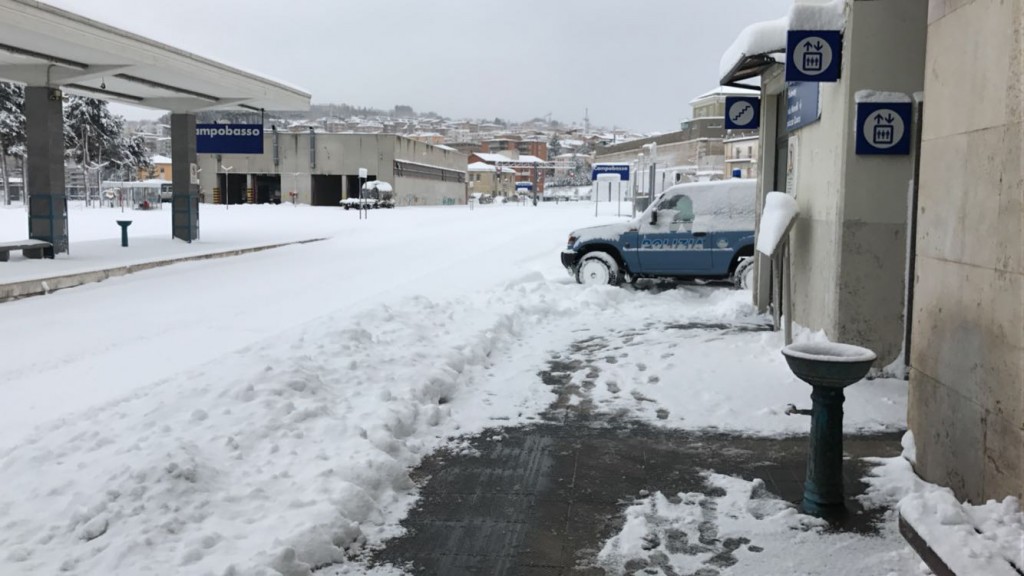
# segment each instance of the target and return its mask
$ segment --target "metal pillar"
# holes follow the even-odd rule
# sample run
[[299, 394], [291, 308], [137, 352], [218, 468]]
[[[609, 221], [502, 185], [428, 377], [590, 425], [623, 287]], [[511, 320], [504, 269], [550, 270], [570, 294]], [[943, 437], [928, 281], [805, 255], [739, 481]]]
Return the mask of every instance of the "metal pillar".
[[193, 183], [193, 170], [197, 162], [196, 143], [196, 118], [194, 114], [184, 113], [173, 113], [171, 117], [172, 175], [172, 236], [187, 242], [198, 239], [199, 233], [199, 204], [198, 183]]
[[826, 515], [844, 509], [843, 462], [843, 436], [842, 429], [844, 394], [841, 388], [830, 388], [823, 386], [813, 386], [812, 399], [812, 416], [809, 453], [802, 506], [806, 513], [817, 515]]
[[26, 170], [29, 199], [29, 238], [50, 242], [52, 247], [37, 251], [25, 252], [26, 257], [35, 258], [45, 257], [53, 258], [55, 254], [68, 252], [68, 222], [65, 186], [62, 94], [59, 89], [40, 86], [30, 86], [25, 88], [25, 100], [27, 160]]

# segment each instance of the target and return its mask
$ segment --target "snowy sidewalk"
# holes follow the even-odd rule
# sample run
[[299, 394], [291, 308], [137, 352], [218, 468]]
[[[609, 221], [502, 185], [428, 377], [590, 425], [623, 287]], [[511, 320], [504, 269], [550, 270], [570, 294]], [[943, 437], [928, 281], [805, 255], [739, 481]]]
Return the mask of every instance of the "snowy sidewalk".
[[[0, 266], [0, 300], [32, 294], [15, 293], [9, 286], [30, 283], [56, 278], [94, 275], [86, 281], [97, 281], [110, 276], [96, 273], [109, 270], [142, 269], [155, 263], [185, 261], [219, 254], [227, 255], [329, 237], [339, 233], [348, 222], [338, 210], [313, 211], [310, 207], [266, 206], [235, 206], [231, 209], [203, 204], [200, 211], [200, 239], [190, 243], [171, 238], [171, 211], [168, 203], [162, 210], [135, 211], [110, 208], [86, 208], [80, 203], [72, 203], [69, 209], [70, 252], [59, 254], [53, 259], [25, 259], [19, 250], [11, 254], [11, 260]], [[27, 238], [27, 217], [22, 206], [0, 207], [0, 242]], [[132, 220], [128, 229], [129, 247], [121, 247], [120, 229], [115, 220]], [[50, 281], [51, 289], [76, 285], [74, 281], [65, 281], [63, 285]]]
[[[413, 475], [422, 482], [420, 503], [403, 523], [408, 532], [372, 555], [378, 565], [370, 574], [541, 576], [648, 574], [664, 576], [734, 574], [908, 574], [920, 563], [886, 518], [886, 506], [863, 507], [858, 498], [869, 486], [862, 480], [870, 466], [862, 457], [894, 456], [900, 452], [899, 433], [851, 436], [844, 445], [850, 457], [844, 469], [849, 514], [828, 522], [799, 514], [794, 503], [802, 498], [807, 449], [807, 437], [765, 438], [665, 427], [666, 420], [680, 420], [679, 410], [630, 384], [626, 366], [660, 353], [659, 340], [680, 344], [682, 339], [729, 342], [739, 335], [755, 335], [766, 328], [760, 323], [694, 323], [682, 324], [648, 323], [619, 335], [615, 330], [596, 338], [583, 332], [565, 351], [554, 353], [538, 376], [557, 396], [538, 424], [491, 430], [430, 458]], [[641, 370], [648, 391], [672, 386], [660, 381], [658, 364]], [[320, 571], [322, 576], [353, 574], [343, 565]], [[793, 423], [808, 426], [807, 417], [791, 416]], [[643, 423], [645, 411], [661, 426]], [[682, 352], [673, 359], [684, 364], [690, 355]], [[700, 386], [715, 389], [715, 381], [703, 381]]]

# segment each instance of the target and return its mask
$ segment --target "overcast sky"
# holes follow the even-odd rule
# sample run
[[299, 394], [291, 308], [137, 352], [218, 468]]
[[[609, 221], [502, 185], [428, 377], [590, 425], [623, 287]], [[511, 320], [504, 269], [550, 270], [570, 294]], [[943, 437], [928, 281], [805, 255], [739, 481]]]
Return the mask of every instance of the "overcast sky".
[[[46, 2], [202, 55], [296, 84], [311, 93], [314, 104], [331, 102], [389, 109], [398, 103], [450, 117], [503, 118], [520, 121], [549, 114], [564, 123], [581, 122], [587, 108], [593, 125], [666, 132], [678, 129], [679, 120], [689, 117], [688, 100], [716, 86], [720, 56], [742, 29], [752, 22], [783, 16], [793, 0], [352, 0], [45, 0]], [[158, 114], [119, 106], [117, 111], [131, 118], [154, 117]]]

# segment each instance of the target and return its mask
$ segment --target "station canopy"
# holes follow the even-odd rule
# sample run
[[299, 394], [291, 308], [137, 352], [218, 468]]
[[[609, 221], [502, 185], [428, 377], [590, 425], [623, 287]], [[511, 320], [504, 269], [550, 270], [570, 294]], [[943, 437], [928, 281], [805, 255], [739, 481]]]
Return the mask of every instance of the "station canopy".
[[0, 0], [0, 79], [36, 86], [59, 87], [68, 92], [140, 106], [177, 112], [192, 112], [215, 109], [282, 110], [309, 110], [310, 94], [293, 86], [217, 62], [153, 40], [32, 0]]

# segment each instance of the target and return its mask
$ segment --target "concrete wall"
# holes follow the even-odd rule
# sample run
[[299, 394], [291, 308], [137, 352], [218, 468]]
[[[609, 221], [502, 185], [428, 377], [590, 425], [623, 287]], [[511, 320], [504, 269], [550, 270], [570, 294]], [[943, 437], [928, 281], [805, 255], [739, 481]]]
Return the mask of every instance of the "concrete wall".
[[1009, 495], [1024, 497], [1024, 240], [1022, 233], [1024, 182], [1022, 171], [1024, 53], [1023, 0], [968, 0], [957, 2], [930, 2], [921, 175], [919, 198], [909, 416], [917, 447], [917, 471], [927, 480], [952, 487], [959, 498], [979, 502]]
[[802, 211], [791, 236], [794, 321], [815, 330], [824, 330], [831, 340], [867, 346], [879, 354], [878, 366], [890, 364], [902, 351], [908, 186], [914, 174], [911, 156], [856, 156], [854, 148], [855, 93], [860, 90], [894, 91], [909, 94], [923, 90], [923, 75], [927, 3], [898, 0], [879, 0], [872, 2], [848, 2], [841, 81], [820, 86], [821, 120], [790, 134], [794, 175], [793, 191]]
[[[223, 156], [222, 165], [232, 167], [231, 174], [281, 174], [282, 201], [289, 201], [288, 193], [294, 189], [298, 194], [297, 202], [311, 203], [311, 174], [350, 176], [358, 175], [359, 168], [366, 168], [369, 175], [393, 184], [396, 197], [416, 195], [424, 199], [421, 203], [441, 203], [441, 199], [447, 197], [464, 198], [465, 183], [453, 181], [442, 182], [417, 178], [402, 178], [396, 183], [394, 168], [395, 160], [404, 160], [465, 173], [467, 155], [395, 135], [381, 134], [315, 134], [315, 166], [311, 166], [310, 149], [311, 137], [309, 133], [278, 133], [279, 165], [273, 163], [273, 134], [268, 132], [265, 137], [263, 155], [239, 155]], [[224, 171], [217, 164], [215, 155], [199, 155], [201, 193], [211, 202], [217, 174]], [[343, 196], [358, 195], [358, 190], [348, 190], [347, 180], [343, 180]]]
[[[839, 340], [849, 342], [869, 342], [879, 356], [879, 364], [884, 365], [896, 359], [902, 351], [905, 331], [903, 321], [906, 291], [908, 192], [914, 173], [912, 156], [857, 156], [851, 139], [847, 139], [845, 185], [842, 207], [842, 249], [838, 299]], [[923, 89], [927, 20], [927, 3], [901, 0], [854, 2], [853, 20], [854, 36], [850, 60], [851, 96], [858, 90], [873, 89], [899, 92], [910, 95]], [[847, 126], [855, 117], [851, 106]]]

